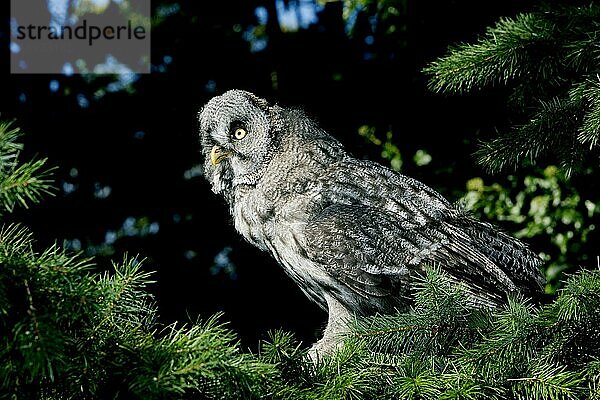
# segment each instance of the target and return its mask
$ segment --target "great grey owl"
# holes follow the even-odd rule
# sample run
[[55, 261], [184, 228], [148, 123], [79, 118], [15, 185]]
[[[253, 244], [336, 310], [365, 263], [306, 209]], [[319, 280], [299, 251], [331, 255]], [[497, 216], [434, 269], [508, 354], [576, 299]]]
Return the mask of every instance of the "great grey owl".
[[339, 333], [345, 330], [347, 321], [356, 316], [403, 311], [410, 305], [414, 281], [427, 265], [437, 265], [456, 281], [463, 283], [475, 303], [491, 307], [503, 302], [508, 292], [539, 292], [544, 282], [538, 268], [541, 260], [522, 243], [488, 224], [473, 219], [424, 184], [376, 163], [352, 157], [337, 140], [323, 130], [300, 110], [281, 107], [245, 91], [231, 90], [210, 100], [198, 114], [205, 176], [212, 185], [212, 190], [226, 199], [237, 231], [249, 242], [272, 255], [308, 297], [330, 313], [323, 338], [313, 346], [313, 354], [327, 353], [338, 344]]

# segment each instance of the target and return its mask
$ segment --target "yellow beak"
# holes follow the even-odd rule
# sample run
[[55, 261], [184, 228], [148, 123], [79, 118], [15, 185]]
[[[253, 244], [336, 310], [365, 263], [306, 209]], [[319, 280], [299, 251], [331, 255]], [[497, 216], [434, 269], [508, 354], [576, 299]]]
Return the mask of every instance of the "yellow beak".
[[214, 167], [230, 155], [230, 152], [227, 152], [223, 150], [220, 146], [216, 145], [211, 149], [210, 157], [211, 163]]

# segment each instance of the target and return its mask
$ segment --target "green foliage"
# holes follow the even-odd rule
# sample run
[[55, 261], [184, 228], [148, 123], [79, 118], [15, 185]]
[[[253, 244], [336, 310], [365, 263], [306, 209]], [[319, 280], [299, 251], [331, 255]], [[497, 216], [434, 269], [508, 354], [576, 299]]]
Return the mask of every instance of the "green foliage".
[[23, 135], [18, 128], [12, 128], [11, 123], [0, 123], [0, 214], [7, 211], [12, 211], [17, 204], [26, 208], [29, 203], [34, 203], [39, 201], [43, 195], [51, 193], [51, 187], [52, 181], [50, 177], [51, 170], [45, 169], [46, 159], [42, 159], [23, 164], [19, 163], [19, 154], [22, 149], [22, 145], [17, 140]]
[[547, 45], [558, 32], [556, 27], [549, 23], [549, 17], [545, 17], [540, 13], [521, 14], [514, 18], [501, 18], [494, 27], [488, 28], [485, 36], [479, 40], [477, 44], [462, 44], [451, 48], [448, 55], [433, 62], [424, 72], [431, 74], [430, 86], [434, 91], [443, 92], [466, 92], [483, 87], [499, 83], [505, 84], [515, 79], [526, 77], [543, 78], [548, 79], [555, 69], [558, 62], [557, 55], [546, 51], [539, 55], [548, 63], [537, 63], [540, 57], [533, 57], [533, 51]]
[[523, 159], [537, 160], [544, 155], [553, 155], [567, 176], [580, 167], [588, 154], [597, 154], [600, 137], [600, 79], [598, 75], [600, 62], [600, 27], [597, 22], [600, 17], [600, 6], [592, 2], [587, 6], [574, 5], [546, 7], [538, 11], [519, 15], [514, 18], [503, 18], [475, 44], [463, 44], [452, 47], [447, 55], [432, 62], [424, 71], [430, 75], [430, 88], [436, 92], [453, 93], [463, 93], [499, 84], [510, 85], [512, 92], [510, 99], [512, 104], [528, 113], [524, 122], [509, 133], [483, 144], [478, 153], [479, 162], [490, 171], [498, 171], [510, 166], [517, 166]]
[[189, 395], [193, 393], [229, 398], [256, 396], [264, 392], [266, 379], [275, 373], [273, 367], [241, 352], [233, 333], [217, 321], [216, 317], [190, 327], [169, 327], [162, 329], [156, 322], [156, 309], [146, 286], [152, 281], [136, 258], [131, 258], [114, 265], [113, 274], [93, 275], [90, 260], [69, 255], [55, 246], [40, 254], [33, 252], [31, 236], [26, 229], [10, 224], [0, 232], [0, 297], [3, 301], [0, 318], [3, 345], [1, 351], [0, 388], [6, 393], [36, 397], [47, 395], [58, 398], [133, 396], [146, 399]]
[[[600, 344], [600, 270], [580, 272], [570, 278], [554, 302], [540, 307], [520, 298], [511, 298], [503, 309], [480, 309], [470, 302], [463, 286], [457, 284], [437, 268], [429, 268], [414, 288], [415, 302], [405, 313], [356, 319], [339, 352], [321, 357], [316, 363], [309, 361], [303, 348], [289, 333], [274, 332], [262, 343], [259, 355], [242, 351], [234, 333], [215, 317], [187, 326], [160, 326], [152, 296], [148, 291], [151, 275], [135, 257], [114, 265], [111, 273], [95, 274], [91, 260], [68, 253], [56, 246], [37, 253], [30, 231], [13, 223], [0, 228], [0, 397], [56, 399], [68, 398], [211, 399], [481, 399], [528, 398], [570, 399], [599, 398]], [[11, 142], [0, 142], [0, 158], [11, 152]]]
[[[415, 289], [416, 303], [409, 312], [386, 317], [376, 316], [356, 321], [342, 351], [314, 365], [309, 376], [300, 372], [295, 379], [286, 382], [280, 398], [339, 399], [489, 399], [522, 398], [574, 399], [598, 396], [599, 318], [594, 309], [600, 301], [600, 271], [581, 272], [570, 278], [554, 303], [537, 307], [522, 298], [511, 298], [505, 308], [498, 310], [479, 309], [469, 303], [465, 291], [437, 269], [431, 268]], [[285, 335], [278, 335], [270, 346], [288, 348], [293, 355], [297, 346]], [[297, 365], [297, 359], [277, 359], [278, 369]]]
[[[147, 287], [151, 282], [150, 275], [136, 258], [128, 258], [114, 266], [112, 274], [96, 274], [90, 260], [54, 246], [40, 253], [35, 251], [31, 233], [22, 226], [11, 224], [0, 226], [0, 397], [23, 398], [167, 398], [197, 396], [216, 398], [263, 397], [267, 391], [268, 378], [277, 374], [273, 366], [241, 351], [234, 334], [214, 317], [205, 322], [188, 327], [170, 326], [163, 329], [156, 321], [156, 308]], [[48, 174], [41, 169], [45, 162], [19, 163], [18, 154], [22, 147], [17, 141], [20, 132], [3, 124], [0, 128], [0, 198], [5, 209], [10, 211], [17, 203], [25, 206], [50, 190]]]
[[390, 162], [390, 167], [396, 171], [400, 171], [402, 167], [403, 162], [401, 153], [398, 147], [392, 142], [393, 134], [391, 130], [386, 132], [385, 137], [385, 141], [380, 139], [376, 134], [376, 128], [370, 126], [364, 125], [358, 128], [358, 134], [377, 146], [381, 146], [381, 157]]
[[467, 182], [467, 192], [462, 200], [464, 207], [483, 220], [495, 221], [501, 224], [515, 236], [540, 245], [540, 249], [544, 249], [542, 256], [545, 260], [545, 273], [547, 281], [546, 293], [554, 293], [562, 277], [562, 272], [576, 265], [589, 265], [596, 262], [587, 258], [587, 251], [594, 252], [592, 244], [598, 238], [595, 230], [600, 218], [600, 199], [583, 199], [574, 186], [561, 175], [556, 167], [550, 166], [543, 170], [520, 179], [510, 175], [504, 184], [495, 183], [486, 185], [482, 178], [473, 178]]
[[259, 356], [241, 352], [233, 333], [213, 318], [189, 327], [170, 326], [159, 330], [155, 320], [155, 309], [146, 287], [151, 279], [136, 259], [128, 259], [116, 266], [112, 274], [94, 275], [88, 260], [68, 256], [55, 247], [39, 255], [32, 252], [31, 235], [23, 228], [11, 226], [1, 232], [0, 263], [4, 266], [0, 276], [2, 303], [0, 326], [3, 334], [1, 388], [8, 394], [46, 398], [77, 398], [93, 396], [107, 398], [241, 398], [307, 399], [486, 398], [585, 398], [597, 394], [600, 347], [599, 316], [596, 311], [600, 300], [600, 271], [583, 272], [571, 278], [554, 303], [537, 308], [520, 299], [514, 299], [502, 310], [479, 310], [469, 303], [462, 287], [455, 284], [437, 269], [431, 269], [415, 289], [416, 301], [410, 312], [389, 316], [376, 316], [356, 321], [343, 349], [335, 355], [321, 359], [315, 366], [306, 360], [305, 352], [289, 333], [274, 332], [263, 344]]
[[[393, 132], [390, 130], [386, 131], [384, 141], [377, 134], [377, 129], [372, 126], [364, 125], [358, 128], [358, 133], [367, 141], [381, 148], [381, 158], [389, 162], [390, 168], [396, 171], [401, 171], [404, 163], [400, 149], [394, 142]], [[432, 160], [431, 155], [426, 151], [422, 149], [418, 149], [415, 153], [412, 159], [415, 165], [420, 167], [428, 165]]]

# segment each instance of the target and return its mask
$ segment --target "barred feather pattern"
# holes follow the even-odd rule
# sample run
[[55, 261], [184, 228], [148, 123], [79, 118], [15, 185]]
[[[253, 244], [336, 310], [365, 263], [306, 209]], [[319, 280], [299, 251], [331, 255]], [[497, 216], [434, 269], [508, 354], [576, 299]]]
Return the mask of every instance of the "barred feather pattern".
[[[234, 90], [213, 98], [199, 114], [202, 151], [205, 158], [205, 175], [216, 193], [223, 195], [229, 204], [236, 230], [249, 242], [272, 255], [309, 298], [327, 310], [345, 310], [344, 316], [395, 312], [411, 306], [414, 280], [430, 265], [437, 265], [466, 289], [474, 303], [489, 308], [505, 302], [507, 293], [535, 294], [541, 291], [544, 281], [539, 270], [540, 260], [526, 245], [489, 224], [475, 220], [426, 185], [374, 162], [356, 159], [346, 152], [341, 144], [301, 111], [273, 105], [249, 92]], [[230, 155], [215, 166], [210, 160], [214, 145]], [[247, 134], [242, 140], [233, 136], [233, 129], [241, 126]]]

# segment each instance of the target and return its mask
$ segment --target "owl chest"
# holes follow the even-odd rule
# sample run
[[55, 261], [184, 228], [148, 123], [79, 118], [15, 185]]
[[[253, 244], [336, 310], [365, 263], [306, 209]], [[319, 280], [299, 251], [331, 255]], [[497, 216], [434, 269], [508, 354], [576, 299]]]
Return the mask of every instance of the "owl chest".
[[275, 212], [272, 203], [267, 201], [264, 197], [251, 194], [238, 197], [233, 208], [233, 213], [235, 228], [246, 240], [263, 250], [268, 250], [267, 244], [274, 233], [274, 220]]
[[308, 220], [309, 216], [306, 210], [306, 204], [309, 200], [300, 196], [283, 196], [256, 189], [248, 192], [238, 193], [232, 210], [236, 229], [248, 241], [264, 250], [272, 250], [269, 245], [277, 241], [290, 240], [301, 231]]
[[305, 248], [306, 244], [303, 238], [303, 231], [310, 217], [310, 203], [315, 197], [314, 193], [305, 193], [301, 195], [283, 196], [272, 197], [267, 194], [257, 191], [237, 197], [233, 211], [236, 230], [241, 234], [251, 243], [265, 251], [269, 252], [278, 262], [289, 276], [296, 282], [309, 298], [321, 305], [325, 304], [322, 295], [322, 287], [330, 281], [328, 274], [306, 256]]

